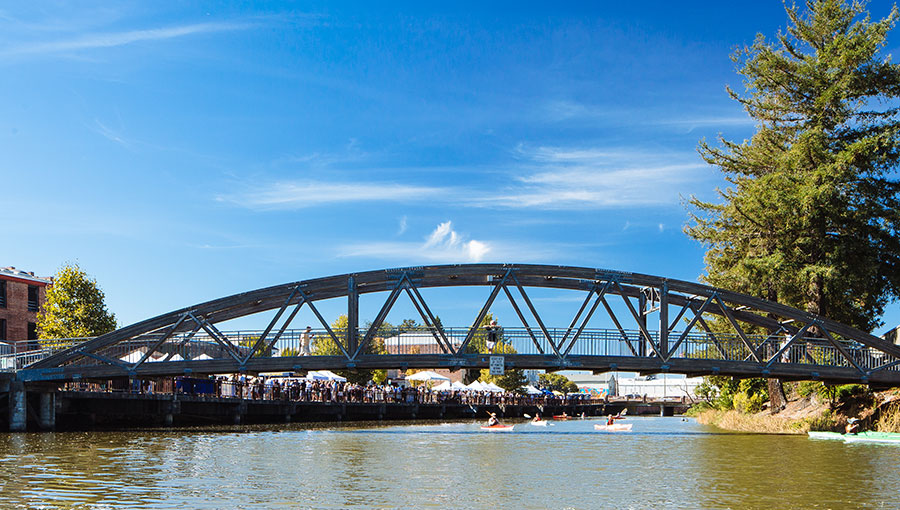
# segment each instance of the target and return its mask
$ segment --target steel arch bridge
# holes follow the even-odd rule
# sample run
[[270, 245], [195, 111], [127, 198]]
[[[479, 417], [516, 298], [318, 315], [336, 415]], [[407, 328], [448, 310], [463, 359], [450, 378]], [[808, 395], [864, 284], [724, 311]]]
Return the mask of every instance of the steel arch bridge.
[[[154, 317], [57, 352], [21, 370], [16, 378], [26, 381], [62, 381], [126, 377], [137, 378], [197, 374], [251, 373], [332, 369], [437, 368], [468, 369], [489, 367], [491, 355], [475, 348], [484, 345], [481, 323], [502, 293], [522, 324], [514, 329], [505, 323], [501, 339], [504, 367], [556, 370], [630, 371], [819, 380], [832, 383], [859, 382], [882, 386], [900, 386], [900, 347], [866, 332], [784, 305], [704, 285], [650, 275], [582, 267], [505, 264], [470, 264], [398, 268], [340, 275], [294, 282], [232, 295]], [[472, 325], [462, 328], [444, 328], [424, 299], [422, 290], [443, 287], [482, 287], [489, 296], [473, 309]], [[570, 322], [562, 327], [548, 327], [530, 295], [544, 290], [575, 291]], [[321, 322], [314, 335], [336, 347], [331, 355], [300, 356], [300, 332], [288, 327], [304, 306]], [[410, 299], [424, 324], [418, 331], [394, 334], [381, 327], [395, 303], [404, 295]], [[215, 325], [255, 314], [273, 315], [264, 329], [251, 335], [228, 333]], [[334, 329], [316, 305], [333, 299], [346, 300], [347, 328]], [[364, 327], [360, 327], [360, 295], [384, 296], [379, 313]], [[382, 345], [381, 354], [371, 354], [374, 344]], [[601, 320], [609, 327], [588, 327]]]

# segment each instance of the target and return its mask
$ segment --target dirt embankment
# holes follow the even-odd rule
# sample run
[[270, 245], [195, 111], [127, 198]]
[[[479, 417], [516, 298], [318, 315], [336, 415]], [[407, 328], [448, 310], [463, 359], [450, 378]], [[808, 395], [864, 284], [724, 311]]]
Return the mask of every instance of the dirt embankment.
[[900, 404], [900, 391], [892, 390], [887, 392], [873, 393], [864, 398], [852, 398], [838, 405], [822, 402], [814, 395], [789, 399], [785, 408], [774, 414], [767, 409], [755, 414], [745, 414], [735, 410], [727, 411], [710, 410], [699, 413], [696, 417], [700, 423], [712, 425], [727, 430], [747, 432], [781, 434], [804, 434], [810, 430], [823, 430], [842, 431], [850, 417], [859, 418], [862, 430], [900, 431]]

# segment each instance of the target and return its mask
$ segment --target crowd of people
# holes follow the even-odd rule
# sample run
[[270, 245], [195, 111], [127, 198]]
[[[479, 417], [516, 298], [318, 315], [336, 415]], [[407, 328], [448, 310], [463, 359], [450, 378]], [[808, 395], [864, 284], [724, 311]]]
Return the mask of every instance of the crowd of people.
[[486, 405], [557, 405], [599, 403], [583, 394], [558, 395], [552, 394], [526, 395], [509, 392], [482, 392], [459, 390], [437, 391], [424, 385], [416, 387], [398, 384], [377, 384], [370, 382], [364, 385], [335, 380], [310, 380], [298, 377], [257, 377], [236, 375], [231, 377], [220, 376], [213, 379], [181, 377], [151, 381], [137, 381], [132, 385], [86, 383], [78, 382], [69, 383], [66, 389], [78, 391], [128, 391], [136, 393], [173, 393], [203, 396], [260, 400], [284, 400], [304, 402], [349, 403], [400, 403]]

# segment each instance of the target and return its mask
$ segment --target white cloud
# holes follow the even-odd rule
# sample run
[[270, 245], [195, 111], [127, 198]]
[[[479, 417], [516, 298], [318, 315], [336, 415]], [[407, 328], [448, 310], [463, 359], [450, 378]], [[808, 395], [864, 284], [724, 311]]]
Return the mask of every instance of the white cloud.
[[407, 242], [369, 242], [346, 245], [339, 249], [339, 256], [350, 257], [372, 257], [385, 259], [420, 260], [436, 263], [476, 263], [482, 261], [489, 253], [494, 254], [493, 246], [488, 242], [471, 239], [453, 230], [451, 221], [440, 223], [421, 243]]
[[589, 147], [562, 148], [550, 147], [529, 148], [521, 146], [516, 150], [519, 157], [531, 163], [525, 165], [531, 172], [522, 172], [517, 184], [498, 191], [493, 197], [476, 196], [471, 200], [475, 205], [514, 208], [567, 209], [595, 209], [640, 206], [656, 206], [678, 204], [680, 193], [699, 178], [698, 170], [706, 168], [705, 164], [697, 161], [696, 155], [670, 154], [648, 154], [646, 150], [611, 150]]
[[171, 39], [198, 34], [248, 29], [253, 25], [233, 23], [198, 23], [193, 24], [161, 28], [94, 34], [90, 34], [77, 38], [59, 41], [28, 43], [3, 49], [0, 49], [0, 56], [19, 56], [63, 53], [84, 50], [122, 46], [139, 42]]
[[[252, 209], [296, 209], [318, 205], [359, 202], [390, 202], [394, 204], [411, 204], [422, 203], [495, 209], [583, 210], [676, 205], [680, 203], [680, 196], [689, 192], [706, 175], [701, 172], [709, 167], [693, 153], [654, 153], [645, 149], [582, 147], [545, 147], [529, 148], [521, 145], [515, 149], [516, 163], [505, 169], [511, 176], [502, 187], [491, 187], [475, 181], [469, 188], [458, 185], [429, 186], [403, 182], [334, 182], [321, 180], [289, 181], [258, 185], [237, 193], [220, 195], [218, 199]], [[392, 175], [398, 169], [386, 168], [366, 168], [370, 172]], [[303, 166], [316, 167], [315, 162], [294, 160]], [[455, 172], [454, 168], [442, 168], [441, 173]], [[405, 169], [404, 174], [409, 175], [411, 169]]]
[[404, 234], [407, 230], [408, 226], [407, 220], [407, 216], [403, 216], [400, 220], [399, 225], [397, 236]]
[[472, 262], [480, 262], [483, 258], [491, 249], [487, 243], [475, 240], [466, 241], [456, 232], [452, 228], [452, 222], [448, 221], [438, 225], [435, 229], [429, 236], [423, 246], [423, 250], [435, 252], [440, 257], [450, 256], [451, 257], [457, 257], [461, 256], [465, 261]]
[[400, 184], [364, 182], [354, 183], [336, 183], [317, 181], [295, 181], [277, 183], [267, 185], [246, 193], [231, 195], [222, 195], [218, 197], [219, 201], [233, 202], [254, 209], [296, 209], [334, 203], [361, 202], [413, 202], [428, 199], [443, 192], [440, 188]]

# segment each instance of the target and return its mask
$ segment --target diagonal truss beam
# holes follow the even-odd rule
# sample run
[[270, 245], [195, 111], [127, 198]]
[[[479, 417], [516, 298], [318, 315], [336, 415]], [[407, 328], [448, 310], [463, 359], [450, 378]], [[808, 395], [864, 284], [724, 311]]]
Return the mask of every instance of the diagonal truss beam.
[[512, 273], [512, 269], [507, 269], [505, 273], [498, 283], [493, 287], [492, 291], [469, 330], [465, 339], [456, 352], [456, 355], [459, 356], [463, 354], [475, 335], [479, 326], [490, 309], [491, 306], [508, 279]]
[[94, 352], [79, 349], [77, 352], [86, 357], [88, 357], [109, 365], [119, 367], [127, 371], [132, 371], [135, 367], [123, 361], [103, 356]]
[[283, 314], [296, 294], [299, 287], [295, 287], [284, 302], [258, 339], [256, 341], [241, 363], [243, 365], [255, 354], [261, 345], [266, 345], [267, 343], [266, 339], [275, 325], [280, 319]]
[[189, 334], [185, 335], [185, 336], [166, 357], [164, 361], [170, 361], [173, 356], [186, 344], [192, 339], [201, 328], [201, 324], [197, 323], [196, 322], [194, 327]]
[[188, 313], [180, 315], [182, 316], [174, 323], [158, 341], [154, 343], [134, 366], [135, 369], [143, 364], [172, 334], [184, 321], [188, 317]]
[[766, 363], [765, 366], [768, 368], [777, 361], [779, 361], [784, 352], [786, 352], [792, 346], [807, 332], [809, 328], [817, 323], [814, 321], [807, 324], [793, 334]]
[[[712, 330], [704, 319], [703, 319], [701, 315], [698, 321], [699, 323], [706, 333], [707, 337], [711, 340], [717, 349], [723, 360], [728, 360], [728, 355], [726, 350], [721, 344], [721, 343], [716, 335]], [[691, 307], [692, 311], [694, 311], [693, 304]]]
[[[520, 293], [531, 313], [535, 319], [545, 338], [553, 350], [557, 357], [561, 357], [558, 344], [557, 346], [533, 304], [522, 286], [514, 274], [512, 274], [512, 279]], [[518, 306], [515, 305], [515, 301], [505, 285], [504, 287], [506, 293], [514, 307], [518, 310]], [[520, 318], [522, 318], [524, 324], [525, 322], [520, 313]], [[530, 328], [525, 327], [528, 329], [530, 334]], [[539, 345], [537, 349], [541, 349]], [[536, 339], [535, 344], [537, 345]]]
[[220, 344], [231, 357], [240, 365], [242, 365], [240, 353], [230, 340], [223, 334], [212, 324], [202, 317], [197, 317], [192, 313], [190, 313], [191, 318], [201, 326], [216, 342]]
[[408, 275], [405, 271], [401, 276], [396, 285], [392, 290], [375, 319], [370, 325], [363, 339], [359, 344], [356, 350], [352, 355], [351, 359], [355, 359], [360, 353], [364, 352], [383, 323], [408, 281]]
[[319, 321], [337, 347], [339, 348], [346, 358], [351, 359], [347, 349], [338, 338], [330, 326], [318, 310], [314, 303], [304, 291], [301, 288], [299, 291], [302, 301], [307, 304]]
[[718, 294], [715, 294], [715, 299], [720, 309], [737, 333], [740, 339], [750, 352], [752, 357], [757, 363], [761, 363], [761, 359], [756, 349], [747, 337], [743, 330], [734, 318], [730, 310], [721, 299]]
[[533, 343], [540, 353], [541, 354], [545, 354], [536, 337], [533, 332], [531, 327], [518, 306], [508, 287], [504, 286], [503, 290], [506, 294], [514, 310], [525, 328]]
[[865, 376], [867, 374], [866, 370], [861, 367], [852, 357], [844, 345], [837, 341], [820, 321], [815, 321], [818, 325], [820, 330], [824, 333], [825, 337], [829, 340], [845, 359], [861, 373]]
[[598, 296], [604, 306], [607, 312], [633, 356], [638, 357], [639, 355], [627, 334], [604, 296]]
[[[567, 356], [570, 352], [586, 327], [589, 321], [595, 312], [611, 285], [611, 281], [606, 281], [601, 289], [597, 291], [598, 286], [595, 282], [585, 300], [566, 332], [559, 345], [563, 345], [572, 329], [579, 319], [587, 304], [591, 299], [595, 292], [597, 295], [591, 308], [585, 316], [578, 329], [575, 333], [564, 352], [562, 356]], [[608, 306], [607, 310], [612, 313]]]
[[[671, 348], [666, 354], [665, 360], [668, 361], [673, 355], [687, 337], [692, 329], [702, 317], [702, 315], [708, 306], [713, 300], [714, 293], [712, 296], [708, 297], [700, 307], [700, 309], [695, 311], [691, 306], [692, 313], [694, 311], [694, 316], [685, 329]], [[691, 302], [688, 302], [682, 310], [677, 319], [676, 322], [689, 306]]]
[[628, 309], [631, 313], [643, 336], [654, 352], [660, 359], [665, 359], [660, 352], [648, 331], [641, 318], [623, 289], [617, 281], [614, 285], [620, 290], [620, 294]]
[[443, 328], [437, 328], [437, 321], [424, 299], [416, 288], [417, 287], [411, 285], [405, 289], [426, 327], [431, 333], [445, 354], [450, 354], [453, 350], [452, 345]]
[[284, 333], [289, 325], [291, 324], [304, 303], [305, 303], [305, 299], [301, 296], [298, 302], [271, 341], [263, 348], [262, 352], [267, 352], [271, 350]]

